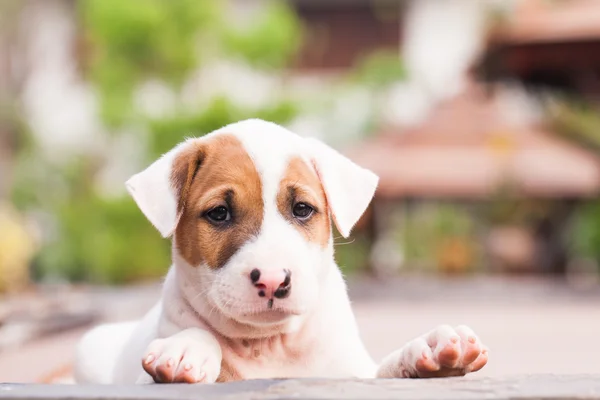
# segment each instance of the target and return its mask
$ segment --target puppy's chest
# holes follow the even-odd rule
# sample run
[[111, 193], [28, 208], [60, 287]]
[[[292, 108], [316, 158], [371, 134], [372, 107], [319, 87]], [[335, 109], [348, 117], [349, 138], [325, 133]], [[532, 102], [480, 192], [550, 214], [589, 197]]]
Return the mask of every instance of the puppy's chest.
[[316, 356], [315, 347], [304, 344], [293, 343], [283, 338], [257, 340], [245, 340], [223, 343], [222, 347], [223, 359], [219, 381], [224, 382], [237, 380], [313, 376], [320, 370], [320, 359]]

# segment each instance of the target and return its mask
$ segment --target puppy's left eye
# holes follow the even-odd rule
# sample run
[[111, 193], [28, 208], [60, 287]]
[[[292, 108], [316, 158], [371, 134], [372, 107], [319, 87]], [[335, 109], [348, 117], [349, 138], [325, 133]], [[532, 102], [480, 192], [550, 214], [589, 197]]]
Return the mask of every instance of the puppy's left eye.
[[206, 213], [206, 217], [212, 222], [215, 223], [222, 223], [231, 219], [231, 215], [229, 211], [226, 207], [222, 206], [219, 206], [212, 209]]
[[292, 212], [293, 212], [294, 217], [300, 220], [305, 220], [307, 219], [313, 214], [314, 210], [313, 208], [305, 203], [296, 203], [293, 208]]

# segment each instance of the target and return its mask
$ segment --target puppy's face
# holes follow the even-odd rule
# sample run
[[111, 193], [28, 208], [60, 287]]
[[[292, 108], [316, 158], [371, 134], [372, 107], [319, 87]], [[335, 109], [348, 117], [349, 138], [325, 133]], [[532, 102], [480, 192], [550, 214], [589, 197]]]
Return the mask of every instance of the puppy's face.
[[295, 316], [307, 313], [318, 305], [332, 260], [331, 216], [345, 237], [366, 208], [375, 190], [377, 178], [320, 142], [302, 138], [276, 125], [257, 120], [249, 120], [225, 127], [202, 138], [187, 140], [144, 171], [128, 180], [128, 188], [142, 210], [164, 236], [174, 234], [174, 258], [183, 292], [190, 302], [201, 301], [224, 316], [244, 324], [260, 326], [278, 324]]

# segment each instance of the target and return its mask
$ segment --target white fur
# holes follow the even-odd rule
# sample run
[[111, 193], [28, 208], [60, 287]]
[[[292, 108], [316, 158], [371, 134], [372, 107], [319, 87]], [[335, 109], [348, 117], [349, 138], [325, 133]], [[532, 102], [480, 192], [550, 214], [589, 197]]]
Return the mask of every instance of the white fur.
[[[191, 139], [181, 144], [127, 182], [128, 189], [142, 211], [163, 236], [170, 236], [178, 221], [176, 210], [177, 201], [170, 182], [171, 166], [176, 154], [192, 141], [202, 141], [223, 133], [236, 135], [252, 159], [260, 177], [263, 191], [264, 217], [259, 235], [240, 247], [221, 269], [213, 270], [204, 265], [188, 265], [173, 245], [173, 263], [165, 280], [161, 300], [139, 323], [110, 325], [99, 328], [86, 335], [79, 348], [76, 365], [77, 381], [103, 383], [145, 383], [153, 380], [142, 368], [142, 358], [153, 376], [171, 360], [183, 360], [173, 367], [176, 374], [187, 374], [193, 381], [212, 382], [219, 376], [222, 359], [245, 379], [277, 377], [376, 377], [377, 368], [362, 344], [351, 308], [343, 278], [333, 259], [333, 242], [331, 238], [325, 248], [307, 241], [278, 211], [276, 201], [279, 185], [291, 157], [300, 156], [320, 179], [325, 191], [332, 215], [341, 234], [347, 236], [368, 205], [374, 193], [378, 179], [373, 173], [358, 166], [329, 147], [313, 139], [304, 139], [275, 124], [259, 120], [248, 120], [227, 126], [199, 139]], [[260, 297], [248, 278], [253, 267], [263, 271], [287, 269], [292, 272], [292, 290], [289, 297], [275, 300], [272, 311], [266, 308], [266, 299]], [[413, 367], [423, 350], [420, 338], [417, 344], [411, 344], [390, 355], [379, 369], [379, 377], [419, 376]]]

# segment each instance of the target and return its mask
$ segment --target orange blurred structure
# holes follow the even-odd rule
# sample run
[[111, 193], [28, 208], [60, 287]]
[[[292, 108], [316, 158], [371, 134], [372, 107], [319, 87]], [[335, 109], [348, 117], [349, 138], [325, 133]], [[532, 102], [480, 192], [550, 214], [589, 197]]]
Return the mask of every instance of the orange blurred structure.
[[508, 184], [521, 195], [548, 198], [590, 197], [598, 194], [600, 187], [600, 159], [593, 153], [560, 139], [540, 126], [511, 122], [497, 100], [474, 83], [464, 93], [439, 105], [422, 125], [399, 132], [388, 131], [347, 152], [354, 160], [379, 174], [381, 180], [378, 196], [386, 198], [484, 198], [493, 194], [500, 186]]
[[600, 17], [600, 3], [594, 0], [545, 1], [541, 0], [522, 0], [517, 2], [513, 17], [498, 34], [498, 39], [511, 43], [560, 42], [600, 38], [600, 26], [598, 22]]
[[592, 0], [546, 1], [536, 0], [519, 0], [510, 17], [496, 24], [490, 33], [487, 46], [477, 67], [483, 78], [491, 80], [516, 79], [526, 84], [560, 89], [584, 96], [597, 98], [600, 94], [600, 2]]
[[[600, 2], [592, 0], [572, 0], [560, 1], [522, 0], [514, 3], [514, 8], [493, 21], [478, 57], [471, 69], [480, 80], [473, 80], [467, 71], [466, 85], [458, 94], [440, 100], [432, 106], [421, 122], [407, 128], [396, 127], [386, 128], [377, 136], [346, 152], [350, 157], [379, 174], [381, 181], [373, 211], [374, 253], [386, 250], [388, 259], [394, 259], [393, 253], [403, 253], [406, 242], [398, 243], [396, 231], [405, 232], [415, 210], [412, 205], [429, 201], [459, 204], [466, 209], [476, 203], [489, 206], [498, 195], [507, 194], [515, 201], [526, 199], [553, 205], [545, 216], [529, 218], [527, 223], [504, 221], [495, 226], [486, 226], [478, 234], [488, 261], [494, 257], [517, 262], [539, 271], [564, 273], [568, 259], [565, 236], [576, 204], [583, 200], [598, 198], [600, 191], [600, 158], [597, 152], [561, 138], [543, 114], [544, 104], [539, 95], [549, 89], [592, 101], [600, 97]], [[445, 240], [470, 240], [453, 232]], [[402, 215], [395, 222], [390, 216], [394, 209]], [[481, 225], [481, 216], [472, 214], [469, 218]], [[437, 266], [443, 269], [461, 270], [456, 266]], [[510, 86], [490, 84], [495, 82], [519, 84]], [[452, 259], [454, 249], [442, 259]], [[528, 93], [526, 87], [543, 90]], [[402, 254], [396, 256], [398, 262], [404, 261]]]

